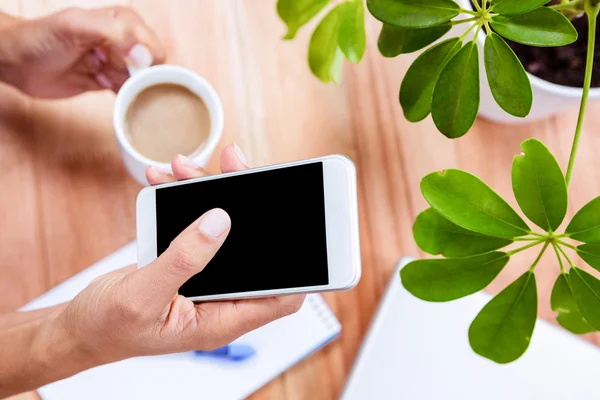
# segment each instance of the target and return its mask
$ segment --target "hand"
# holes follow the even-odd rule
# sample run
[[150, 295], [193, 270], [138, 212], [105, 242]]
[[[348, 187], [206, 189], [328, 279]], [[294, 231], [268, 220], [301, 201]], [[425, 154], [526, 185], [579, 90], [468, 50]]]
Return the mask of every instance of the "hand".
[[101, 9], [87, 10], [72, 8], [39, 19], [29, 20], [18, 20], [0, 29], [0, 79], [14, 85], [27, 94], [43, 98], [64, 98], [92, 90], [111, 89], [117, 92], [128, 77], [127, 64], [144, 67], [163, 62], [165, 58], [164, 50], [155, 35], [136, 12], [126, 7], [110, 7]]
[[[147, 266], [138, 270], [133, 266], [99, 277], [69, 303], [56, 321], [72, 337], [85, 354], [92, 355], [95, 365], [135, 356], [180, 352], [197, 349], [208, 350], [220, 347], [242, 335], [269, 322], [297, 311], [303, 303], [304, 295], [294, 295], [259, 299], [212, 302], [197, 304], [177, 294], [179, 287], [191, 277], [203, 269], [225, 240], [230, 229], [231, 222], [228, 215], [222, 209], [213, 209], [202, 216], [177, 237], [159, 258]], [[203, 176], [207, 172], [196, 167], [186, 157], [176, 157], [172, 162], [173, 176], [151, 169], [147, 170], [147, 179], [152, 184]], [[237, 147], [231, 145], [225, 148], [221, 156], [221, 171], [228, 172], [245, 169], [245, 159]]]

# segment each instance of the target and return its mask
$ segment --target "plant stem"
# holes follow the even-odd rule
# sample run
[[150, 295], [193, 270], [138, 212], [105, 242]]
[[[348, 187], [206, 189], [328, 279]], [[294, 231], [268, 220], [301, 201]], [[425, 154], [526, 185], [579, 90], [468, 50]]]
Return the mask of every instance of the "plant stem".
[[533, 272], [536, 266], [540, 260], [547, 248], [550, 243], [551, 242], [545, 242], [545, 243], [542, 249], [533, 263], [529, 269], [530, 272]]
[[542, 234], [537, 232], [529, 232], [530, 234], [540, 237], [546, 238], [547, 236], [546, 234]]
[[594, 5], [591, 4], [591, 0], [586, 0], [585, 6], [585, 10], [588, 17], [588, 39], [585, 74], [583, 89], [578, 119], [567, 170], [565, 178], [567, 186], [569, 185], [581, 136], [583, 123], [588, 99], [589, 91], [591, 84], [592, 71], [594, 56], [596, 29], [596, 21], [600, 8], [600, 4]]
[[525, 250], [535, 246], [545, 241], [544, 239], [541, 239], [534, 242], [516, 249], [505, 253], [509, 256], [511, 256]]
[[577, 247], [561, 240], [557, 240], [557, 241], [559, 244], [574, 250], [577, 251]]
[[563, 264], [562, 259], [558, 250], [557, 247], [556, 243], [552, 242], [552, 245], [556, 254], [560, 267], [562, 275], [566, 273], [566, 271]]
[[556, 10], [578, 10], [580, 5], [581, 5], [582, 1], [570, 1], [570, 2], [552, 5], [547, 7]]
[[479, 16], [479, 13], [476, 13], [476, 12], [472, 10], [468, 10], [465, 8], [461, 8], [460, 11], [461, 12], [466, 14]]
[[460, 11], [460, 12], [476, 16], [479, 16], [479, 13], [476, 12], [471, 10], [461, 8]]
[[538, 237], [517, 237], [519, 238], [514, 238], [511, 240], [518, 241], [533, 241], [541, 239]]
[[478, 26], [473, 38], [472, 40], [474, 43], [477, 39], [482, 26], [481, 24], [478, 24]]
[[462, 41], [460, 42], [464, 41], [465, 37], [469, 34], [471, 30], [475, 27], [479, 25], [477, 23], [473, 23], [464, 33], [465, 34], [461, 35], [459, 39]]
[[478, 0], [471, 0], [471, 2], [474, 6], [476, 10], [476, 11], [481, 12], [481, 9], [482, 11], [480, 4], [479, 6]]
[[575, 266], [573, 262], [570, 259], [566, 253], [562, 248], [563, 247], [557, 246], [558, 249], [563, 255], [571, 267], [573, 267]]
[[469, 22], [477, 21], [480, 18], [478, 17], [474, 17], [472, 18], [464, 19], [453, 21], [451, 21], [451, 22], [453, 26], [456, 25]]
[[486, 34], [486, 35], [490, 35], [492, 32], [491, 27], [490, 29], [489, 21], [485, 21], [484, 23]]

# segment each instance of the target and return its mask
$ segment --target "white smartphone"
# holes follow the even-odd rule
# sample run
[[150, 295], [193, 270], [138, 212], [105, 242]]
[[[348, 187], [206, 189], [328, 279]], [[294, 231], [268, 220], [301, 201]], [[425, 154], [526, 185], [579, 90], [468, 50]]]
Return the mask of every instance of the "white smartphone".
[[351, 289], [359, 282], [361, 271], [355, 166], [346, 156], [333, 155], [325, 157], [164, 184], [145, 188], [139, 194], [137, 200], [137, 224], [138, 268], [147, 265], [163, 253], [178, 234], [208, 210], [219, 207], [228, 212], [232, 222], [230, 233], [216, 255], [202, 271], [187, 281], [179, 290], [180, 294], [194, 301], [205, 301]]

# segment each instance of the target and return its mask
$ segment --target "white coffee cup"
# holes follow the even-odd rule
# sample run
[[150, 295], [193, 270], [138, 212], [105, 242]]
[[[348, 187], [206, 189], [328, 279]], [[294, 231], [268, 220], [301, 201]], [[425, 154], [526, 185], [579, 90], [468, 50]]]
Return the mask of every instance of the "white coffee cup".
[[139, 93], [150, 86], [167, 83], [177, 84], [187, 88], [202, 99], [207, 107], [211, 121], [211, 129], [207, 139], [203, 142], [201, 146], [188, 156], [193, 162], [200, 166], [205, 166], [210, 159], [221, 137], [224, 123], [223, 108], [219, 96], [211, 85], [199, 75], [182, 67], [171, 65], [158, 65], [135, 71], [120, 89], [115, 102], [113, 117], [113, 125], [122, 158], [127, 170], [136, 181], [143, 185], [148, 186], [145, 174], [147, 167], [151, 165], [162, 171], [171, 172], [171, 167], [169, 163], [158, 162], [148, 158], [138, 152], [130, 143], [126, 130], [125, 118], [128, 107]]

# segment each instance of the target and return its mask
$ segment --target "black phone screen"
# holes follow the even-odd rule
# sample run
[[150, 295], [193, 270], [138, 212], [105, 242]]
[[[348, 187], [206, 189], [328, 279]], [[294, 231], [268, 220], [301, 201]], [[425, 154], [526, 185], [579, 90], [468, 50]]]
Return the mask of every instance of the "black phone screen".
[[232, 222], [231, 230], [223, 245], [204, 270], [191, 278], [181, 287], [179, 293], [187, 297], [298, 287], [325, 285], [329, 284], [326, 241], [323, 168], [322, 161], [308, 164], [227, 177], [184, 185], [156, 189], [157, 255], [162, 254], [177, 235], [209, 209], [222, 208], [229, 214]]

